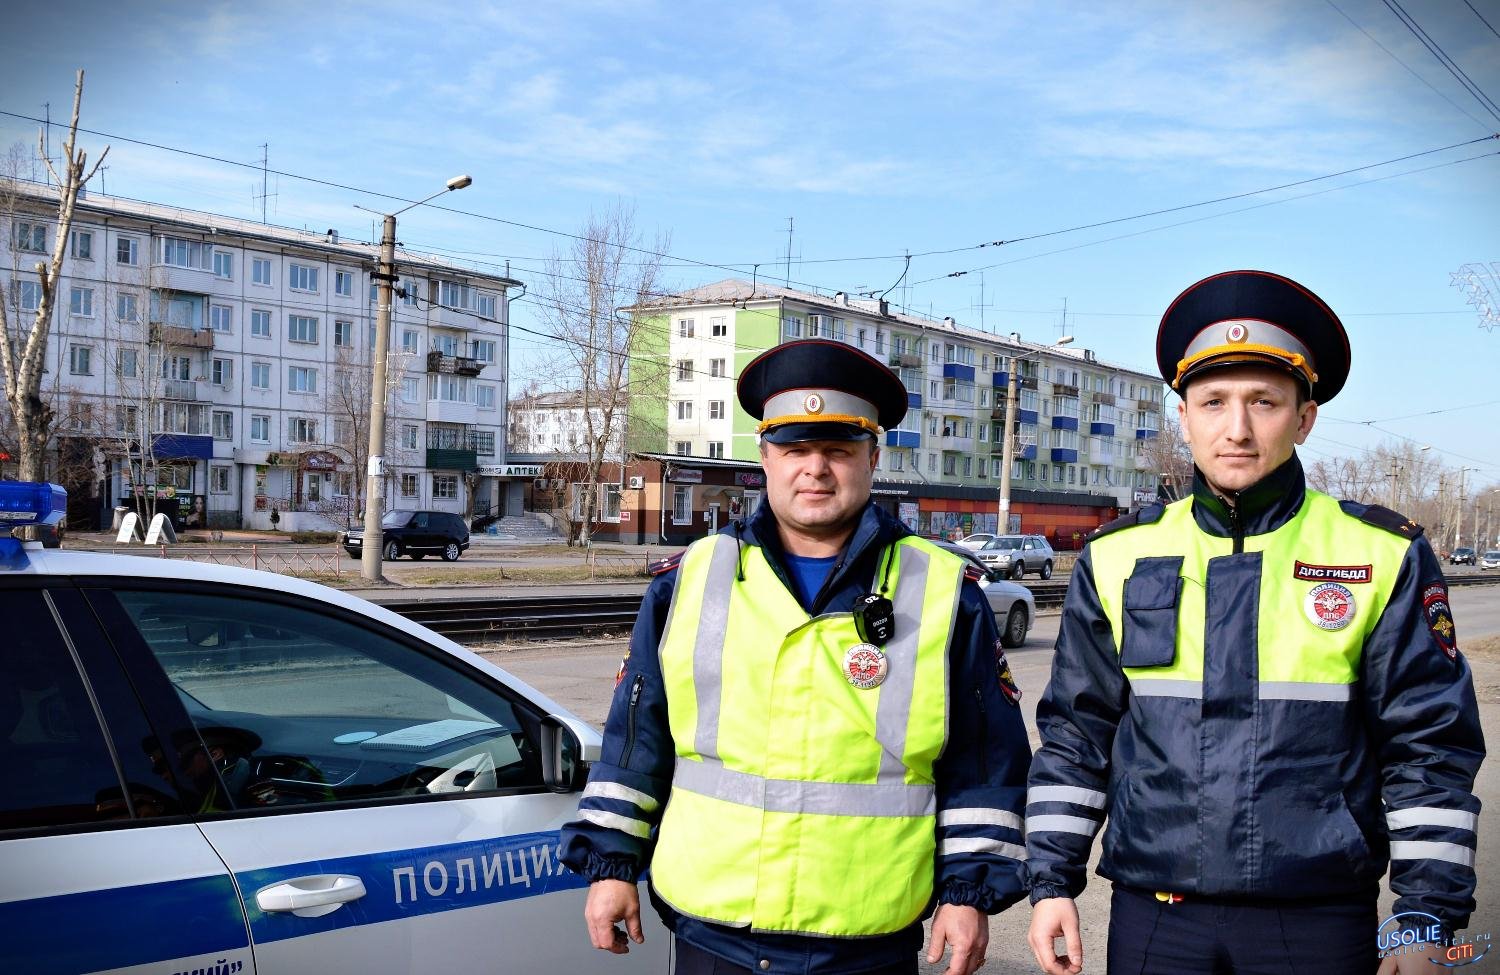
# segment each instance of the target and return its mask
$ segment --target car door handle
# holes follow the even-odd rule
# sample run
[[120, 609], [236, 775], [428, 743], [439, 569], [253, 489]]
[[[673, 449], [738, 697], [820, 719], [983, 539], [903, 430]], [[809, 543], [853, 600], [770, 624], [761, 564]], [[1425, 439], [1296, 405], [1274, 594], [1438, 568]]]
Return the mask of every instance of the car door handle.
[[300, 917], [319, 917], [338, 909], [342, 904], [361, 898], [367, 893], [360, 877], [345, 875], [313, 875], [286, 880], [266, 887], [256, 892], [256, 904], [264, 912], [288, 912]]

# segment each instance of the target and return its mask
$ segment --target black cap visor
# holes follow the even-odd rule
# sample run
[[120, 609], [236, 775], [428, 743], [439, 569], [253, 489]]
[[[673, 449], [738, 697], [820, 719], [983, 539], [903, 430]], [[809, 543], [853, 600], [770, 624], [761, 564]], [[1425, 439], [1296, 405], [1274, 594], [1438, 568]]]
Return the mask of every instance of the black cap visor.
[[796, 422], [778, 425], [760, 433], [761, 440], [771, 443], [783, 444], [812, 441], [855, 441], [875, 438], [871, 432], [854, 424], [838, 423], [827, 423]]

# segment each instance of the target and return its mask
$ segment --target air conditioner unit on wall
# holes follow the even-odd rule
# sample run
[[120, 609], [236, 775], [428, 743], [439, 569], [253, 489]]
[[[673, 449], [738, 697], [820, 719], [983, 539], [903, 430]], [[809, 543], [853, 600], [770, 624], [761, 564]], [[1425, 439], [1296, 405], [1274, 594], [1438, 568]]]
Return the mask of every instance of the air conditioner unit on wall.
[[644, 486], [644, 477], [639, 475], [630, 476], [628, 480], [628, 489], [642, 489]]

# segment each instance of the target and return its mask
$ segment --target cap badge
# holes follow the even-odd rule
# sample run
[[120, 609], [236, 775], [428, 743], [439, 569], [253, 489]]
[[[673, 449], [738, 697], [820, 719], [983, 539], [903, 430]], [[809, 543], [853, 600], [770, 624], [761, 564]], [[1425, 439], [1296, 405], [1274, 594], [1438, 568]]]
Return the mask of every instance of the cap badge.
[[824, 401], [821, 395], [817, 393], [810, 393], [803, 399], [803, 404], [805, 411], [809, 414], [815, 415], [821, 413], [824, 407]]
[[1342, 629], [1352, 621], [1356, 610], [1355, 598], [1352, 591], [1344, 585], [1330, 582], [1314, 586], [1305, 597], [1304, 610], [1309, 620], [1319, 627], [1329, 631]]
[[1229, 343], [1238, 344], [1246, 342], [1249, 335], [1249, 331], [1246, 325], [1241, 322], [1236, 322], [1229, 325], [1226, 331], [1226, 339]]
[[877, 646], [867, 643], [859, 643], [849, 649], [844, 656], [843, 667], [844, 675], [850, 684], [860, 689], [869, 689], [879, 686], [887, 676], [888, 668], [888, 660], [885, 653]]

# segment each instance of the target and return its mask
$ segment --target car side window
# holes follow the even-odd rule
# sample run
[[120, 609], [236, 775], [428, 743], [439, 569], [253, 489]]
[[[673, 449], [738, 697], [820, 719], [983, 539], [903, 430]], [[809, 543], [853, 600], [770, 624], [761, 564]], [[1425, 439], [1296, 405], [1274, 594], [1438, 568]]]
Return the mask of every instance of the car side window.
[[424, 529], [428, 527], [429, 517], [426, 513], [417, 513], [413, 518], [411, 522], [411, 527], [420, 529]]
[[63, 826], [127, 817], [129, 813], [114, 764], [88, 690], [41, 590], [0, 590], [0, 612], [6, 620], [27, 622], [9, 627], [0, 658], [0, 796], [0, 830]]
[[540, 791], [544, 789], [538, 745], [540, 715], [395, 636], [312, 608], [245, 594], [224, 595], [169, 591], [117, 591], [116, 597], [171, 680], [214, 762], [226, 800], [213, 807], [258, 808], [498, 791]]

